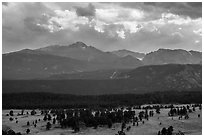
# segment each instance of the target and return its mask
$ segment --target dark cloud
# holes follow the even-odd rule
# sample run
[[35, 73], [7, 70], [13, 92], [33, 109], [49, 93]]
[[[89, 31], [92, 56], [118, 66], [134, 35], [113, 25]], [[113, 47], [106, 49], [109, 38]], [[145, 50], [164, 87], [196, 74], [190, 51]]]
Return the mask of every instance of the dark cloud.
[[136, 3], [128, 2], [126, 3], [119, 3], [121, 6], [133, 8], [142, 9], [149, 12], [160, 13], [165, 12], [169, 12], [180, 15], [192, 17], [190, 18], [198, 18], [202, 17], [202, 2], [148, 2], [140, 3], [142, 2]]
[[172, 9], [175, 13], [183, 15], [190, 16], [192, 18], [198, 18], [202, 17], [202, 3], [200, 2], [188, 2], [190, 3], [186, 3], [176, 9], [177, 8]]
[[202, 17], [202, 3], [200, 2], [190, 2], [186, 3], [182, 2], [163, 2], [161, 3], [143, 3], [146, 5], [150, 5], [154, 7], [155, 8], [160, 8], [164, 10], [165, 11], [166, 11], [176, 14], [181, 15], [188, 16], [192, 18], [197, 18]]
[[3, 7], [4, 6], [8, 6], [9, 3], [7, 2], [2, 2]]
[[190, 2], [188, 3], [187, 4], [195, 8], [202, 8], [202, 2]]
[[95, 16], [95, 6], [90, 3], [89, 4], [87, 7], [80, 7], [76, 6], [75, 9], [76, 7], [76, 12], [78, 16], [82, 16], [89, 17]]
[[164, 3], [160, 4], [162, 8], [163, 5], [163, 7], [168, 9], [173, 13], [180, 15], [188, 16], [192, 18], [197, 18], [202, 17], [202, 3], [200, 2], [194, 2], [184, 3], [178, 2], [180, 3]]

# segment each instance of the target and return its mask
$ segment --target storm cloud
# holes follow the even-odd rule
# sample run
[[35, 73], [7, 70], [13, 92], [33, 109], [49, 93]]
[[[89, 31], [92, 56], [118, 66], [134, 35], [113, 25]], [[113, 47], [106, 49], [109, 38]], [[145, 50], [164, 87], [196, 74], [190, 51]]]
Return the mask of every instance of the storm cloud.
[[86, 7], [82, 7], [76, 6], [76, 12], [78, 16], [82, 16], [89, 17], [95, 16], [95, 9], [94, 4], [93, 6], [90, 2], [89, 5]]

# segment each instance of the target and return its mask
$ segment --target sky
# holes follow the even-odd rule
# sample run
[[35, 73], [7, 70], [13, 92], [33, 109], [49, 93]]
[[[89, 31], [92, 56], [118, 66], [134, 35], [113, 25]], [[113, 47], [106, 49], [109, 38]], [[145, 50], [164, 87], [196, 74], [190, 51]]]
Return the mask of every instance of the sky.
[[179, 2], [175, 3], [165, 2], [161, 3], [147, 2], [143, 3], [139, 2], [131, 3], [133, 2], [94, 3], [96, 2], [89, 3], [79, 2], [75, 3], [71, 2], [62, 3], [36, 3], [30, 2], [26, 3], [4, 2], [2, 4], [2, 52], [5, 53], [11, 52], [23, 49], [35, 49], [51, 45], [68, 45], [78, 41], [82, 41], [89, 46], [93, 46], [104, 51], [110, 51], [124, 49], [146, 53], [157, 50], [160, 48], [171, 49], [180, 49], [202, 51], [202, 3], [200, 2], [191, 3]]

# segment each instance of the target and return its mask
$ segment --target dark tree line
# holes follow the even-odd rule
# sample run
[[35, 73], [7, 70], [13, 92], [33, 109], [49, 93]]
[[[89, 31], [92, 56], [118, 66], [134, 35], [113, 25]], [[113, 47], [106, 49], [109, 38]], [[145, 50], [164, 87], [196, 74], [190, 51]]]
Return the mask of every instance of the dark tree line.
[[180, 92], [172, 91], [168, 92], [164, 91], [166, 92], [158, 92], [142, 94], [126, 94], [104, 95], [72, 95], [64, 94], [42, 93], [3, 93], [2, 98], [2, 105], [3, 109], [21, 109], [52, 108], [88, 108], [88, 107], [92, 108], [96, 107], [97, 108], [105, 108], [121, 106], [129, 106], [147, 104], [160, 104], [179, 103], [183, 104], [198, 103], [202, 104], [202, 92], [198, 91], [191, 91], [193, 92], [187, 91]]

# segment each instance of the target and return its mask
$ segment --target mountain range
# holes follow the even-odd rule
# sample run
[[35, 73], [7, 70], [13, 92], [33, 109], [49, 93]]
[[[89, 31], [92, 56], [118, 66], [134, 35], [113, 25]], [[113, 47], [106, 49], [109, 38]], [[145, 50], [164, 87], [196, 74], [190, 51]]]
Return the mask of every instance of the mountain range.
[[[19, 51], [8, 53], [2, 55], [2, 71], [3, 79], [34, 79], [55, 78], [55, 76], [58, 80], [61, 76], [64, 79], [68, 79], [73, 78], [73, 74], [75, 79], [80, 79], [81, 74], [83, 78], [89, 78], [91, 74], [97, 75], [100, 73], [100, 78], [112, 78], [113, 73], [115, 73], [114, 75], [122, 70], [129, 70], [146, 65], [153, 65], [176, 64], [202, 64], [202, 53], [195, 51], [189, 51], [178, 49], [174, 50], [166, 49], [160, 49], [156, 51], [147, 54], [135, 52], [127, 50], [121, 50], [109, 52], [105, 52], [98, 49], [92, 46], [88, 46], [82, 42], [77, 42], [67, 46], [53, 45], [33, 50], [29, 49], [24, 49]], [[102, 73], [110, 75], [102, 76]], [[91, 76], [96, 78], [97, 80], [97, 76]]]
[[160, 91], [202, 91], [202, 53], [195, 51], [188, 51], [180, 49], [171, 50], [169, 49], [161, 49], [146, 54], [125, 50], [121, 50], [109, 52], [105, 52], [80, 42], [75, 43], [67, 46], [54, 45], [33, 50], [29, 49], [24, 49], [19, 51], [8, 53], [2, 55], [2, 79], [3, 77], [2, 90], [3, 93], [36, 92], [47, 92], [68, 94], [85, 95], [117, 94], [123, 94], [132, 93], [136, 94]]

